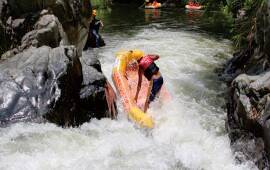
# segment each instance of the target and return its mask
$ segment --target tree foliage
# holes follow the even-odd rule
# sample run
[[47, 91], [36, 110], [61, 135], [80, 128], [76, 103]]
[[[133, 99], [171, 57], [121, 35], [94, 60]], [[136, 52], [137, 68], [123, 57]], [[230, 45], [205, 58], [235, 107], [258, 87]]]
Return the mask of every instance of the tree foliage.
[[[255, 30], [259, 27], [263, 27], [263, 25], [258, 25], [259, 22], [264, 23], [266, 22], [260, 20], [265, 19], [265, 15], [267, 15], [267, 11], [262, 12], [264, 6], [267, 6], [267, 1], [265, 0], [204, 0], [203, 4], [205, 4], [207, 10], [219, 10], [221, 11], [228, 16], [230, 16], [233, 20], [233, 24], [231, 32], [232, 32], [232, 39], [234, 40], [236, 48], [241, 49], [246, 48], [252, 44], [254, 40], [254, 35], [257, 30]], [[257, 43], [261, 43], [259, 41], [258, 39]], [[260, 16], [262, 17], [257, 17]]]

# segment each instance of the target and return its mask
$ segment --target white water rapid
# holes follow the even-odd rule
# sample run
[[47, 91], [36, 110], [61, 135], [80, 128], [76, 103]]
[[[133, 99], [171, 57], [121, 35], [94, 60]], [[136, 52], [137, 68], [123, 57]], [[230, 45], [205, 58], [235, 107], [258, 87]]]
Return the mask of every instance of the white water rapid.
[[169, 90], [173, 99], [170, 103], [155, 102], [151, 104], [150, 111], [156, 122], [156, 126], [150, 133], [139, 129], [131, 122], [127, 120], [126, 115], [121, 109], [121, 104], [118, 102], [119, 116], [117, 120], [104, 119], [100, 120], [93, 120], [89, 123], [84, 124], [78, 128], [69, 128], [65, 129], [49, 123], [43, 124], [21, 123], [0, 129], [0, 169], [19, 169], [23, 170], [42, 169], [60, 169], [119, 170], [173, 170], [177, 169], [212, 170], [242, 170], [253, 169], [252, 163], [246, 162], [236, 165], [229, 143], [229, 139], [225, 129], [225, 112], [222, 108], [224, 103], [222, 94], [223, 84], [218, 81], [213, 69], [231, 56], [231, 43], [227, 40], [214, 38], [205, 34], [181, 30], [157, 29], [154, 24], [131, 36], [108, 33], [104, 34], [107, 46], [87, 52], [97, 54], [102, 64], [102, 69], [110, 81], [111, 71], [115, 53], [121, 49], [140, 49], [148, 53], [158, 53], [161, 57], [157, 63], [164, 77], [166, 86]]

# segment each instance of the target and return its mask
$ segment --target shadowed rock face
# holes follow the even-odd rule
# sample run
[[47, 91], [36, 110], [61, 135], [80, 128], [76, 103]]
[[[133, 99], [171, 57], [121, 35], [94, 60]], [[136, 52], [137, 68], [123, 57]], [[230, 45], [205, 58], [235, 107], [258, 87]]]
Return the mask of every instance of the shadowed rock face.
[[[15, 48], [21, 45], [21, 39], [27, 32], [40, 29], [38, 26], [34, 26], [39, 19], [38, 25], [41, 25], [45, 23], [60, 22], [63, 29], [61, 33], [61, 45], [74, 45], [77, 49], [80, 55], [85, 43], [87, 39], [88, 30], [89, 24], [91, 20], [91, 5], [89, 0], [58, 0], [60, 1], [52, 0], [45, 1], [41, 0], [26, 0], [24, 1], [10, 0], [2, 6], [1, 18], [2, 22], [9, 37], [11, 42], [10, 47]], [[49, 20], [52, 18], [45, 17], [41, 17], [45, 14], [43, 13], [44, 8], [48, 10], [47, 14], [53, 15], [57, 19]], [[28, 36], [32, 37], [36, 33], [32, 33]], [[53, 36], [52, 39], [57, 39], [58, 37]], [[48, 27], [47, 29], [52, 29]]]
[[83, 80], [80, 91], [80, 111], [79, 111], [81, 119], [89, 120], [89, 116], [94, 117], [99, 119], [103, 117], [107, 117], [116, 118], [116, 104], [115, 106], [116, 95], [106, 78], [103, 74], [101, 70], [100, 63], [94, 56], [89, 56], [83, 55], [80, 59], [82, 64], [83, 76]]
[[270, 53], [269, 49], [270, 41], [269, 43], [270, 29], [270, 14], [269, 3], [262, 1], [255, 14], [256, 21], [250, 29], [250, 34], [247, 36], [249, 43], [247, 47], [234, 54], [234, 57], [229, 61], [222, 77], [228, 83], [230, 87], [227, 107], [228, 115], [228, 129], [233, 148], [237, 151], [241, 151], [245, 154], [245, 158], [238, 158], [243, 161], [247, 159], [255, 162], [259, 169], [269, 169], [269, 163], [267, 159], [267, 155], [265, 151], [268, 151], [268, 156], [270, 152], [270, 133], [269, 129], [270, 121], [270, 76], [269, 67], [270, 69], [269, 59]]
[[76, 126], [88, 121], [93, 117], [99, 118], [106, 117], [114, 118], [116, 116], [115, 95], [111, 87], [102, 73], [100, 63], [94, 56], [80, 59], [82, 55], [82, 49], [86, 42], [91, 15], [91, 5], [89, 0], [50, 0], [46, 1], [40, 0], [28, 0], [24, 1], [10, 0], [8, 4], [0, 5], [1, 17], [3, 28], [9, 37], [12, 43], [8, 44], [11, 50], [2, 55], [2, 59], [6, 59], [0, 62], [0, 124], [3, 125], [20, 121], [43, 121], [48, 120], [61, 126]]
[[[265, 149], [269, 152], [270, 144], [270, 133], [269, 129], [270, 117], [270, 73], [268, 72], [263, 75], [259, 76], [248, 76], [245, 74], [240, 75], [232, 82], [232, 86], [230, 92], [230, 96], [228, 106], [228, 123], [229, 135], [232, 141], [232, 145], [236, 151], [240, 151], [244, 153], [246, 157], [245, 159], [251, 160], [255, 162], [261, 170], [262, 169], [269, 166], [266, 154]], [[248, 143], [244, 146], [243, 143]]]

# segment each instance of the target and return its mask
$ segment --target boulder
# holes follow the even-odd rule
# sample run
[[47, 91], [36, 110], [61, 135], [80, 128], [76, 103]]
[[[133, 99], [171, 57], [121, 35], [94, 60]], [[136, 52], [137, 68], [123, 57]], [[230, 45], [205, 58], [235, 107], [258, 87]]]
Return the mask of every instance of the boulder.
[[2, 125], [22, 121], [38, 121], [46, 119], [61, 126], [76, 126], [88, 121], [94, 117], [99, 119], [105, 117], [116, 118], [115, 93], [105, 77], [102, 73], [99, 61], [94, 57], [85, 56], [79, 59], [76, 48], [71, 46], [64, 46], [53, 48], [45, 46], [38, 48], [33, 47], [28, 49], [1, 63], [0, 64], [0, 121]]
[[93, 117], [99, 118], [106, 117], [116, 118], [115, 93], [102, 72], [99, 61], [94, 57], [83, 57], [79, 59], [82, 55], [82, 50], [85, 44], [91, 19], [91, 5], [89, 0], [51, 0], [45, 1], [39, 0], [31, 1], [33, 0], [19, 1], [11, 0], [4, 3], [0, 3], [1, 19], [0, 26], [1, 35], [4, 31], [6, 36], [11, 44], [6, 44], [10, 50], [5, 52], [0, 63], [0, 124], [3, 125], [20, 121], [43, 121], [47, 120], [62, 126], [77, 126], [88, 121]]
[[94, 117], [99, 119], [105, 117], [115, 118], [117, 113], [115, 101], [116, 96], [112, 88], [106, 78], [102, 73], [99, 61], [93, 56], [82, 57], [79, 61], [75, 47], [60, 47], [53, 49], [46, 46], [38, 48], [30, 48], [1, 63], [0, 68], [2, 71], [0, 74], [0, 95], [1, 93], [0, 102], [0, 120], [1, 124], [13, 123], [20, 121], [35, 121], [43, 118], [62, 126], [76, 126], [88, 121]]
[[61, 38], [61, 35], [65, 35], [63, 31], [62, 26], [56, 17], [53, 15], [48, 14], [48, 15], [41, 16], [37, 22], [34, 27], [35, 28], [34, 30], [29, 32], [24, 35], [21, 41], [21, 46], [20, 44], [19, 50], [22, 51], [27, 48], [31, 46], [38, 47], [40, 47], [44, 45], [54, 48], [59, 46]]
[[[230, 113], [236, 122], [238, 126], [247, 130], [251, 132], [256, 136], [261, 137], [265, 137], [266, 141], [270, 141], [270, 139], [267, 139], [267, 136], [270, 136], [270, 131], [266, 131], [262, 130], [268, 128], [268, 122], [270, 118], [270, 111], [269, 113], [270, 105], [270, 72], [263, 73], [265, 74], [254, 76], [249, 76], [245, 74], [240, 75], [232, 82], [231, 95], [231, 100], [229, 108], [233, 113]], [[270, 146], [270, 143], [266, 145]]]
[[102, 73], [99, 60], [94, 56], [84, 55], [80, 59], [82, 64], [83, 76], [83, 80], [80, 92], [80, 109], [81, 119], [85, 121], [89, 120], [89, 118], [94, 117], [99, 119], [103, 117], [107, 117], [116, 118], [116, 105], [115, 103], [116, 99], [116, 95], [110, 84]]
[[[249, 76], [245, 74], [242, 74], [236, 77], [233, 81], [230, 90], [230, 95], [227, 109], [228, 111], [228, 129], [233, 148], [237, 151], [241, 151], [245, 156], [244, 160], [246, 159], [254, 161], [261, 169], [268, 166], [267, 154], [266, 154], [265, 150], [270, 151], [270, 130], [269, 132], [270, 119], [270, 72], [267, 72], [260, 75], [253, 76]], [[245, 141], [247, 144], [241, 146]]]
[[[89, 0], [50, 0], [46, 1], [40, 0], [31, 1], [33, 0], [19, 1], [11, 0], [4, 4], [2, 8], [7, 10], [2, 10], [1, 16], [1, 20], [4, 26], [5, 31], [8, 35], [10, 44], [9, 43], [10, 49], [20, 47], [22, 38], [24, 38], [23, 42], [33, 42], [30, 40], [34, 37], [40, 38], [46, 41], [46, 43], [52, 43], [53, 46], [55, 46], [55, 40], [59, 41], [58, 34], [54, 34], [57, 32], [54, 28], [59, 26], [59, 21], [63, 30], [61, 33], [61, 45], [74, 45], [77, 49], [80, 55], [83, 48], [87, 39], [88, 30], [91, 19], [91, 5]], [[44, 39], [44, 35], [55, 35], [49, 40]], [[44, 9], [48, 9], [47, 14], [52, 14], [50, 16], [43, 17], [44, 13]], [[37, 20], [39, 26], [42, 25], [48, 27], [38, 27], [36, 24]], [[53, 33], [49, 30], [45, 29], [53, 29]], [[41, 33], [42, 37], [38, 34]], [[44, 31], [42, 32], [37, 32], [38, 31]], [[26, 33], [28, 34], [24, 37]]]
[[39, 48], [31, 48], [22, 53], [20, 53], [0, 64], [0, 104], [0, 119], [1, 123], [11, 123], [23, 120], [26, 121], [42, 117], [46, 117], [47, 119], [60, 125], [72, 125], [74, 120], [75, 114], [74, 110], [76, 101], [79, 96], [80, 83], [82, 82], [82, 75], [80, 62], [75, 47], [59, 47], [54, 49], [44, 46]]

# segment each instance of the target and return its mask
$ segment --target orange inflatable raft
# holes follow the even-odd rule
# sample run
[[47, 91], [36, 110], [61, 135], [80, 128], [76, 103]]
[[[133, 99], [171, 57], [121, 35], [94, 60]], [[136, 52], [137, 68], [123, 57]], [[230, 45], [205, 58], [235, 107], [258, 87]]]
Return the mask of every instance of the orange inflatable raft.
[[[134, 100], [137, 88], [138, 82], [138, 66], [136, 62], [141, 56], [145, 56], [143, 52], [139, 50], [133, 50], [131, 51], [124, 51], [117, 53], [116, 57], [116, 61], [112, 71], [112, 75], [113, 81], [118, 92], [120, 96], [122, 104], [123, 104], [125, 112], [127, 112], [129, 118], [136, 123], [143, 127], [152, 128], [154, 127], [154, 122], [152, 117], [143, 111], [148, 100], [151, 89], [151, 84], [143, 75], [142, 80], [142, 84], [140, 92], [139, 90], [138, 100], [136, 101]], [[160, 93], [160, 97], [165, 99], [169, 99], [169, 95], [163, 85]]]
[[185, 8], [188, 9], [195, 10], [199, 10], [203, 8], [203, 6], [199, 5], [186, 5]]
[[145, 6], [146, 9], [154, 9], [161, 8], [162, 7], [161, 3], [155, 2], [154, 3], [146, 5]]

